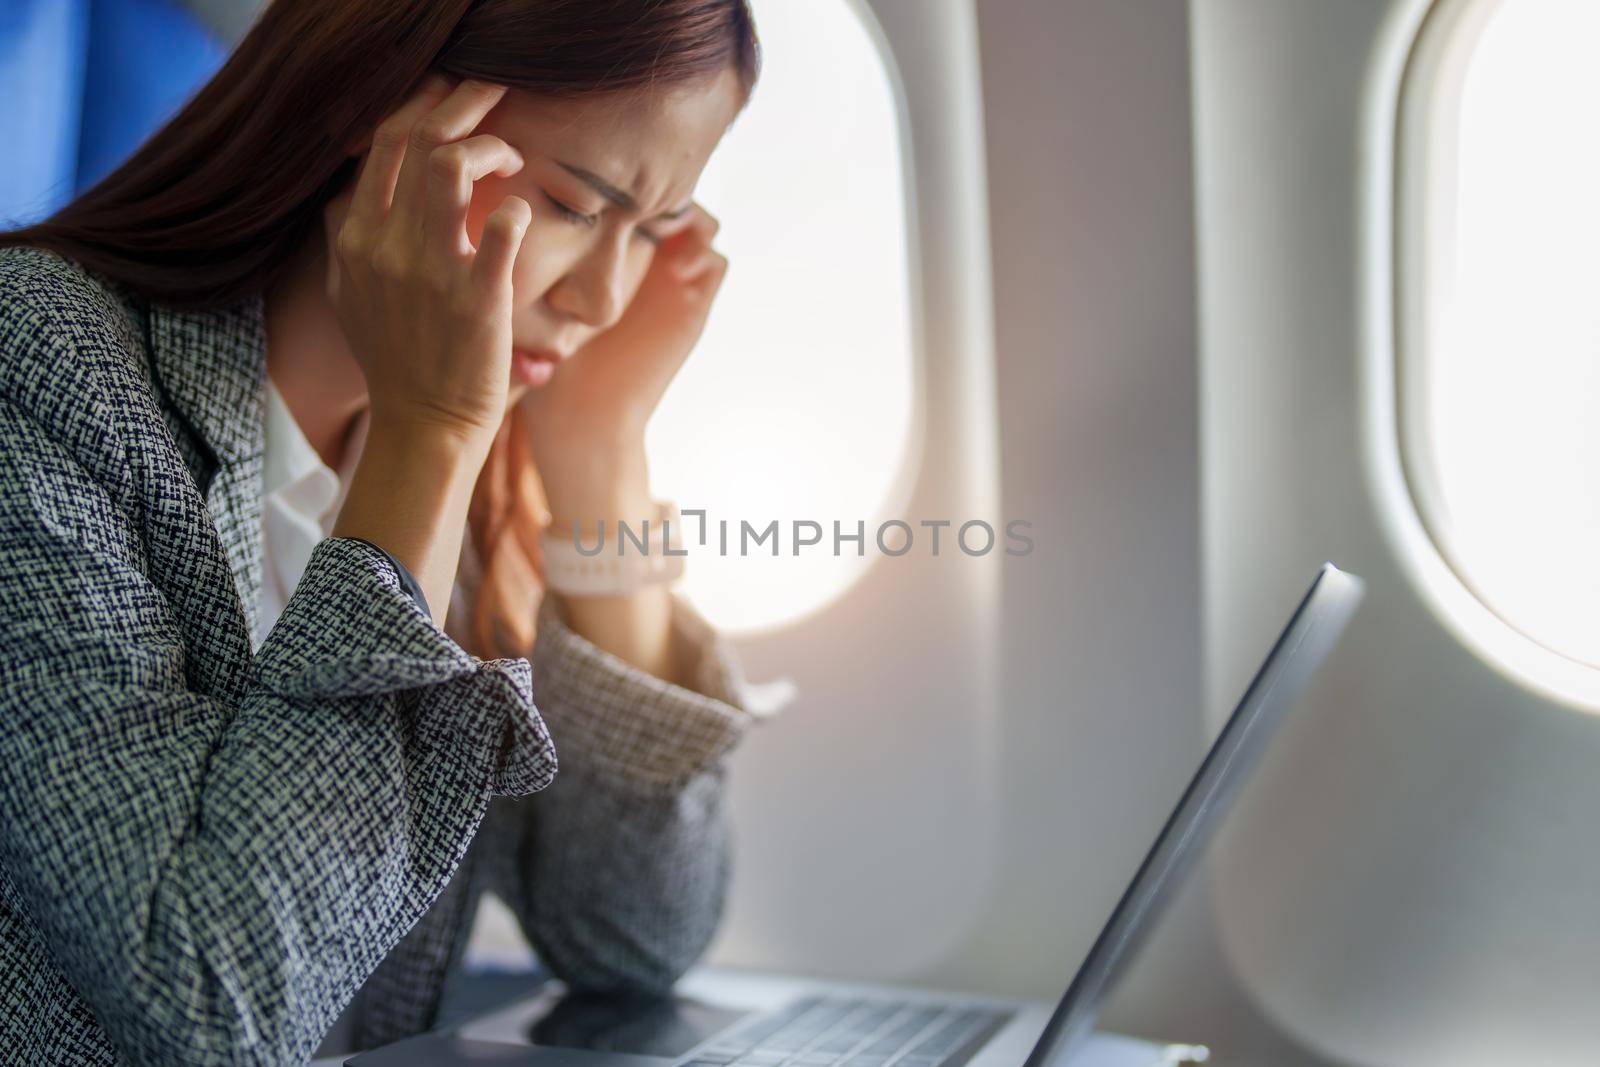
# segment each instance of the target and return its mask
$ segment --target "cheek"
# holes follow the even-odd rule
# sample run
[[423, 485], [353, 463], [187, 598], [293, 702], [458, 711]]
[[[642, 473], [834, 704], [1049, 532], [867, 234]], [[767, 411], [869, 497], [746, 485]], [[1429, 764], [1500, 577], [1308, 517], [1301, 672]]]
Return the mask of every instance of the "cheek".
[[520, 304], [549, 290], [582, 259], [585, 249], [583, 242], [570, 225], [559, 219], [541, 218], [535, 209], [534, 218], [524, 233], [513, 269], [513, 284]]
[[[630, 258], [630, 275], [628, 289], [629, 297], [628, 302], [631, 306], [644, 288], [644, 283], [650, 274], [650, 270], [655, 258], [655, 246], [647, 244], [644, 251]], [[676, 281], [667, 281], [668, 285], [677, 285]]]
[[656, 246], [644, 240], [636, 240], [633, 242], [637, 247], [631, 250], [627, 259], [626, 276], [627, 289], [630, 295], [636, 294], [648, 272], [654, 259]]

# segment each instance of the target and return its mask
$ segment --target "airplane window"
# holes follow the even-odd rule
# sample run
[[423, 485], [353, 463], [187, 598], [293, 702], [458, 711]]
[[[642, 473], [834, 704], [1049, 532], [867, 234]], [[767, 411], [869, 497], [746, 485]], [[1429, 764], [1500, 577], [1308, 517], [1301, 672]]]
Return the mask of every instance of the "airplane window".
[[[686, 521], [687, 568], [680, 589], [708, 619], [731, 633], [778, 627], [830, 603], [861, 576], [877, 554], [875, 532], [902, 504], [913, 473], [908, 467], [916, 388], [908, 247], [908, 207], [899, 96], [875, 33], [856, 4], [843, 0], [756, 0], [752, 5], [764, 47], [763, 75], [748, 110], [736, 120], [703, 174], [696, 196], [722, 224], [717, 240], [731, 264], [701, 341], [670, 388], [646, 432], [653, 488], [683, 509], [705, 509], [705, 545], [698, 545], [699, 522]], [[823, 533], [819, 544], [794, 547], [816, 533], [795, 521], [814, 521]], [[852, 538], [864, 523], [862, 549]], [[834, 522], [843, 535], [835, 552]]]
[[1402, 200], [1401, 225], [1416, 237], [1402, 256], [1401, 295], [1412, 323], [1398, 350], [1401, 431], [1407, 474], [1426, 524], [1450, 564], [1484, 604], [1526, 637], [1579, 664], [1600, 668], [1600, 416], [1600, 142], [1592, 133], [1600, 72], [1592, 51], [1600, 35], [1600, 4], [1562, 0], [1471, 0], [1450, 5], [1448, 31], [1429, 70], [1421, 121], [1405, 127], [1417, 162], [1410, 203]]

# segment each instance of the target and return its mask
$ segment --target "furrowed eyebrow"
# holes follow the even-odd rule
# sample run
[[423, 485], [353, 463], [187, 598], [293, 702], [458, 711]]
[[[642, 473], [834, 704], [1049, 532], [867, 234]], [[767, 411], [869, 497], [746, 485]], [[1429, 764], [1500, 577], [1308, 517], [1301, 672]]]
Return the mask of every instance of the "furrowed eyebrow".
[[[610, 202], [627, 210], [637, 210], [638, 206], [637, 202], [630, 194], [603, 178], [586, 169], [558, 160], [558, 165], [605, 197]], [[689, 213], [693, 206], [692, 201], [676, 209], [661, 213], [657, 218], [668, 220], [675, 220]]]

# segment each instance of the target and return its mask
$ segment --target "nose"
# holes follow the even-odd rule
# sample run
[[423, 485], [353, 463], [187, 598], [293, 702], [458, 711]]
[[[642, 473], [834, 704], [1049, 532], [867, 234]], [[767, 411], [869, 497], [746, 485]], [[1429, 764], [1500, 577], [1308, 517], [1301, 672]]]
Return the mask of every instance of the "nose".
[[549, 303], [559, 311], [597, 330], [603, 330], [616, 323], [624, 311], [626, 302], [625, 275], [625, 234], [611, 232], [600, 237], [591, 248], [553, 288], [547, 296]]

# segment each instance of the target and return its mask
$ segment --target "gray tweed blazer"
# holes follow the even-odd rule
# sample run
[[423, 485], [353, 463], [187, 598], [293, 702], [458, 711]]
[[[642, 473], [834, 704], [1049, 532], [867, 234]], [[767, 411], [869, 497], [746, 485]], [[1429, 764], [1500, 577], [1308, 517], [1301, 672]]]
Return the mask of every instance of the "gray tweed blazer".
[[482, 891], [506, 901], [547, 968], [578, 990], [662, 992], [705, 951], [722, 913], [731, 857], [724, 791], [728, 755], [753, 721], [743, 674], [731, 647], [675, 596], [674, 631], [694, 688], [670, 685], [597, 648], [566, 626], [552, 597], [542, 600], [533, 659], [478, 660], [432, 624], [382, 550], [353, 538], [323, 540], [270, 635], [253, 655], [250, 641], [259, 585], [265, 330], [260, 296], [218, 310], [188, 311], [151, 303], [71, 260], [35, 247], [0, 248], [0, 881], [0, 1059], [9, 1064], [305, 1063], [341, 1014], [360, 1049], [427, 1029], [462, 950]]

